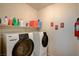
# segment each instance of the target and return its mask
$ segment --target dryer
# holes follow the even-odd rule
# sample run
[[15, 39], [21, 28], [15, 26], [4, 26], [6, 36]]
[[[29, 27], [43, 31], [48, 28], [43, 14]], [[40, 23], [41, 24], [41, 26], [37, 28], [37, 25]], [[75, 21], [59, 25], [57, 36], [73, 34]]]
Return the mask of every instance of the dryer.
[[12, 56], [29, 56], [33, 55], [34, 51], [34, 44], [33, 37], [33, 33], [4, 33], [3, 36], [4, 40], [3, 38], [3, 55]]
[[35, 52], [34, 50], [34, 55], [39, 56], [47, 56], [48, 51], [47, 53], [47, 51], [48, 47], [47, 49], [48, 43], [48, 36], [46, 32], [35, 32], [33, 33], [34, 43], [35, 47], [34, 48]]

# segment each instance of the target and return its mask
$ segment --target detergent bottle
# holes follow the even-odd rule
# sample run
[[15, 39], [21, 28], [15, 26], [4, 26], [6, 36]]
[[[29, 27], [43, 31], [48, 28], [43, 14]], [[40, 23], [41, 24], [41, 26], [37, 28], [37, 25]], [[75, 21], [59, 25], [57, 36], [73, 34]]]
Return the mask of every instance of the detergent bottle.
[[38, 28], [42, 28], [42, 22], [39, 18], [38, 21]]
[[15, 16], [13, 19], [13, 25], [15, 26], [19, 26], [18, 21]]
[[8, 25], [11, 26], [12, 26], [12, 22], [13, 23], [11, 18], [9, 18], [8, 21]]

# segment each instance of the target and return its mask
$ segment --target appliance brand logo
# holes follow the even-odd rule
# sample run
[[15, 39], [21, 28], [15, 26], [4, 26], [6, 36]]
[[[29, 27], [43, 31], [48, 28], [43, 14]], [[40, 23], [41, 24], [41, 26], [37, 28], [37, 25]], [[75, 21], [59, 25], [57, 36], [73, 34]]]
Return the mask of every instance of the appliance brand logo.
[[7, 37], [11, 37], [13, 36], [9, 36]]
[[[18, 39], [12, 39], [9, 41], [16, 41]], [[8, 36], [10, 38], [13, 36]]]
[[12, 39], [9, 41], [16, 41], [18, 39]]

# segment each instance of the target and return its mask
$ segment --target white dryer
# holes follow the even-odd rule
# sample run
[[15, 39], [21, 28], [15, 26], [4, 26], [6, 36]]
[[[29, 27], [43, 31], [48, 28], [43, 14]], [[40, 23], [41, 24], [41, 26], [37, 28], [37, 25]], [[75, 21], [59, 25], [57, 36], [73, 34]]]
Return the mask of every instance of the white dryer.
[[4, 33], [3, 36], [4, 37], [3, 42], [3, 55], [12, 56], [28, 56], [33, 55], [34, 50], [33, 52], [34, 48], [34, 44], [33, 37], [33, 33]]
[[48, 40], [48, 36], [46, 32], [34, 32], [33, 35], [34, 43], [35, 47], [34, 48], [35, 52], [34, 50], [34, 55], [39, 56], [47, 56], [47, 52]]

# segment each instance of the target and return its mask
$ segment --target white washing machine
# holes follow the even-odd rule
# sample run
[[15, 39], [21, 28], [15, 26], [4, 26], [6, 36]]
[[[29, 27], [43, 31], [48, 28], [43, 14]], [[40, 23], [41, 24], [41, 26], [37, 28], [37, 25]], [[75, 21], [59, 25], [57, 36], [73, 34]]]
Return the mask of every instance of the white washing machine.
[[33, 37], [33, 33], [4, 33], [3, 36], [3, 50], [2, 48], [3, 52], [3, 55], [12, 56], [32, 56], [34, 52], [34, 44]]
[[35, 45], [34, 50], [35, 50], [34, 53], [35, 56], [47, 56], [47, 52], [48, 40], [48, 36], [46, 32], [35, 32], [33, 33], [34, 45]]

